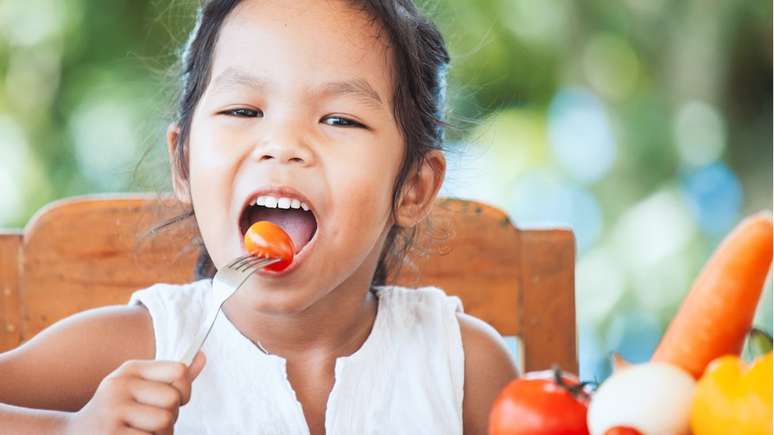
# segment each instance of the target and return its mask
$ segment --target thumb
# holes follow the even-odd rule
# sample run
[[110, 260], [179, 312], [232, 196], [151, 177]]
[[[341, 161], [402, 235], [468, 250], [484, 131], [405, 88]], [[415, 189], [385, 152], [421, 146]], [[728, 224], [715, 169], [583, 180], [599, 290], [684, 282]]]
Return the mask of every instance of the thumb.
[[189, 367], [189, 372], [190, 380], [192, 381], [197, 378], [199, 374], [200, 374], [204, 367], [206, 362], [206, 356], [202, 351], [198, 351]]

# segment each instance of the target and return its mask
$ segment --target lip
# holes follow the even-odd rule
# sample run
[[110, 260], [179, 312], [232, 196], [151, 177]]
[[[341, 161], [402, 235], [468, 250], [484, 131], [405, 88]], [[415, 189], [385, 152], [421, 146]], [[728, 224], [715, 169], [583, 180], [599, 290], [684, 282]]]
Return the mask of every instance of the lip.
[[248, 205], [258, 197], [264, 195], [269, 195], [277, 197], [287, 197], [300, 200], [308, 205], [319, 226], [319, 221], [315, 205], [311, 200], [299, 191], [289, 186], [273, 186], [271, 187], [259, 188], [248, 195], [245, 199], [237, 214], [237, 219], [236, 223], [238, 229], [240, 224], [239, 220], [243, 212]]

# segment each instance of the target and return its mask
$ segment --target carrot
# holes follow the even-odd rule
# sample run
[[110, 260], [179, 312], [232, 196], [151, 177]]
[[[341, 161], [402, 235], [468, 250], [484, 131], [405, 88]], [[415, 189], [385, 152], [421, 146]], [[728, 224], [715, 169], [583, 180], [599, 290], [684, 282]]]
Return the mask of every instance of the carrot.
[[740, 354], [746, 335], [750, 329], [755, 312], [772, 259], [772, 217], [768, 214], [761, 212], [742, 221], [722, 242], [696, 279], [652, 357], [652, 361], [666, 362], [681, 367], [698, 379], [712, 360], [726, 354]]

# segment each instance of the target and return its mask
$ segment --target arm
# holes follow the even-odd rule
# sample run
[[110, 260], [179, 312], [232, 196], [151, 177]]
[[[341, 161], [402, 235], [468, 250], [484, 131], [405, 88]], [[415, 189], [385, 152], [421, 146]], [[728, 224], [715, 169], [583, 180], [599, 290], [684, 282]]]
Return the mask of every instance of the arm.
[[486, 435], [488, 431], [488, 422], [490, 410], [495, 399], [501, 390], [512, 380], [518, 376], [517, 369], [509, 350], [496, 330], [484, 321], [463, 313], [457, 313], [460, 326], [465, 356], [465, 374], [463, 407], [464, 435]]
[[155, 353], [152, 322], [147, 311], [142, 306], [113, 306], [95, 309], [79, 313], [56, 323], [16, 349], [0, 354], [0, 427], [9, 429], [11, 433], [40, 433], [56, 426], [67, 413], [58, 411], [77, 411], [90, 400], [103, 378], [128, 359], [152, 359]]
[[67, 422], [67, 412], [57, 411], [39, 410], [13, 406], [0, 403], [0, 426], [14, 434], [59, 434], [63, 432]]

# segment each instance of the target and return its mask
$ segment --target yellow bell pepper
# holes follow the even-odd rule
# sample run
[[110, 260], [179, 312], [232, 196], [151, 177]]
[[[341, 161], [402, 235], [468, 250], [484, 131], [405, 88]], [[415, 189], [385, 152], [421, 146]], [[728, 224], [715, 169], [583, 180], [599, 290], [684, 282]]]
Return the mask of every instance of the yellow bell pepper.
[[750, 366], [736, 356], [726, 356], [718, 358], [710, 364], [697, 384], [692, 405], [691, 418], [692, 435], [772, 435], [772, 353], [770, 352], [756, 360]]

